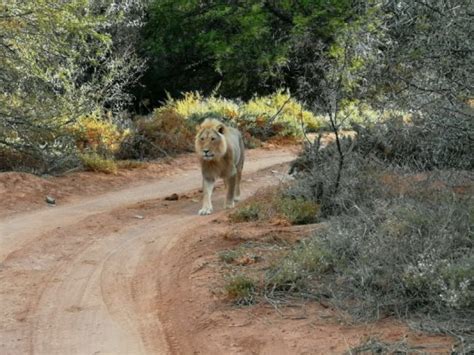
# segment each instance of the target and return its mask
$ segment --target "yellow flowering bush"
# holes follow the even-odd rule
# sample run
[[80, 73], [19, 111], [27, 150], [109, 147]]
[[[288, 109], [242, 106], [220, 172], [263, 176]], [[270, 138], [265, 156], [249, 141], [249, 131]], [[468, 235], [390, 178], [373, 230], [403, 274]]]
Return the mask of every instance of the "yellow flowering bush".
[[108, 155], [113, 154], [119, 150], [121, 142], [131, 133], [128, 129], [124, 130], [120, 129], [115, 123], [113, 123], [110, 117], [104, 117], [98, 112], [94, 112], [88, 115], [82, 116], [78, 119], [76, 124], [72, 128], [72, 132], [76, 139], [77, 148], [82, 152], [87, 151], [92, 151], [101, 154]]

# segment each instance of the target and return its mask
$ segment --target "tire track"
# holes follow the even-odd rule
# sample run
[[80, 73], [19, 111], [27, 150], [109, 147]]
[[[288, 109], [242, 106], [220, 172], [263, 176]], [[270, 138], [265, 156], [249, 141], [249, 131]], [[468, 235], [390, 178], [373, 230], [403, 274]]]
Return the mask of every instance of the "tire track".
[[[201, 180], [190, 174], [127, 190], [123, 197], [121, 191], [63, 207], [31, 213], [0, 222], [0, 330], [0, 354], [32, 353], [39, 354], [89, 354], [112, 353], [117, 354], [180, 353], [181, 349], [168, 322], [161, 320], [156, 307], [157, 302], [164, 302], [160, 299], [161, 277], [166, 276], [165, 284], [172, 288], [173, 276], [163, 261], [165, 256], [192, 229], [210, 222], [223, 211], [207, 217], [196, 216], [199, 203], [183, 200], [170, 207], [163, 207], [158, 199], [173, 192], [184, 193], [199, 187]], [[249, 164], [245, 180], [248, 174], [292, 159], [291, 153], [280, 153]], [[276, 183], [280, 180], [270, 171], [255, 174], [251, 187], [243, 185], [245, 198], [261, 187]], [[133, 219], [134, 202], [148, 203], [147, 216], [144, 220]], [[223, 201], [223, 191], [218, 191], [213, 199]], [[219, 207], [224, 203], [220, 201], [215, 205]]]

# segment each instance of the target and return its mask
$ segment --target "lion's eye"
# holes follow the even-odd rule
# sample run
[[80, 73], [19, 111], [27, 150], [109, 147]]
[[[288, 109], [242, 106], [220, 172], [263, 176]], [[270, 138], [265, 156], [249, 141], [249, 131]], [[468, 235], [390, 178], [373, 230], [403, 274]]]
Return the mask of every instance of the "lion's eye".
[[214, 141], [215, 139], [215, 137], [212, 137], [211, 140]]
[[205, 139], [202, 137], [199, 139], [202, 141]]

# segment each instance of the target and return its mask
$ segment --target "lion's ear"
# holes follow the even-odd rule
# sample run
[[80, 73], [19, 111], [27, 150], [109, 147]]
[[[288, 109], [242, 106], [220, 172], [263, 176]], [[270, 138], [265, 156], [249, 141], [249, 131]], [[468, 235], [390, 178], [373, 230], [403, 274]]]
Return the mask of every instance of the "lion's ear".
[[224, 134], [224, 129], [225, 129], [224, 125], [220, 124], [221, 125], [217, 126], [217, 130], [220, 134]]

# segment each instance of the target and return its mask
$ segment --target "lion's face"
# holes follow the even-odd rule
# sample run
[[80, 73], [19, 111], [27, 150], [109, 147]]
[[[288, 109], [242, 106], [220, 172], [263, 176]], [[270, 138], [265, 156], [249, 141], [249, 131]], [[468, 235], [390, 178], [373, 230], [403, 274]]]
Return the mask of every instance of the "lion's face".
[[209, 161], [218, 159], [225, 155], [227, 148], [226, 142], [225, 138], [223, 134], [219, 133], [219, 128], [217, 127], [215, 128], [204, 128], [200, 130], [196, 136], [195, 145], [196, 151], [201, 158], [206, 161]]

